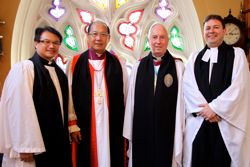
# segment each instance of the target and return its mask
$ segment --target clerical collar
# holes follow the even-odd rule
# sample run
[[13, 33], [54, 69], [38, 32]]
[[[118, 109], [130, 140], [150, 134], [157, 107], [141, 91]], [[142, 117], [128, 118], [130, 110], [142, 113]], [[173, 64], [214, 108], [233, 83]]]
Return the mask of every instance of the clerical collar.
[[53, 64], [54, 60], [53, 59], [49, 61], [49, 60], [42, 58], [38, 53], [38, 56], [40, 60], [43, 65], [52, 66], [54, 66], [54, 62]]
[[95, 52], [91, 47], [89, 50], [88, 58], [92, 60], [103, 60], [105, 56], [105, 51], [103, 54], [99, 54]]
[[217, 63], [218, 55], [218, 47], [214, 47], [216, 48], [207, 48], [207, 49], [202, 58], [203, 61], [208, 62], [210, 60], [211, 63]]
[[162, 57], [164, 56], [157, 57], [153, 55], [152, 55], [154, 66], [158, 66], [161, 65]]

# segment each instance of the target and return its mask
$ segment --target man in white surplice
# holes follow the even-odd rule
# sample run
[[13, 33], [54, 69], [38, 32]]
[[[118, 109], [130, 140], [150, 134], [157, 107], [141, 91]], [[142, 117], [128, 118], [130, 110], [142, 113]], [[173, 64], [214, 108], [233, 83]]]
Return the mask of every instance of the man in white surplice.
[[240, 48], [228, 46], [223, 40], [226, 31], [223, 19], [217, 15], [210, 15], [205, 18], [204, 25], [204, 36], [206, 45], [204, 49], [191, 55], [185, 70], [183, 85], [184, 85], [184, 95], [186, 107], [186, 127], [184, 141], [184, 167], [196, 167], [200, 166], [207, 167], [211, 166], [216, 167], [222, 166], [243, 167], [249, 167], [250, 156], [250, 150], [249, 127], [250, 121], [249, 116], [249, 78], [248, 65], [244, 51]]
[[52, 167], [56, 166], [65, 167], [72, 167], [70, 150], [70, 146], [68, 128], [68, 89], [67, 78], [63, 71], [56, 64], [53, 59], [58, 53], [62, 39], [61, 35], [55, 28], [49, 27], [38, 27], [35, 31], [34, 44], [36, 51], [33, 56], [29, 60], [25, 60], [14, 65], [11, 69], [5, 81], [0, 103], [0, 152], [4, 153], [3, 162], [2, 167]]

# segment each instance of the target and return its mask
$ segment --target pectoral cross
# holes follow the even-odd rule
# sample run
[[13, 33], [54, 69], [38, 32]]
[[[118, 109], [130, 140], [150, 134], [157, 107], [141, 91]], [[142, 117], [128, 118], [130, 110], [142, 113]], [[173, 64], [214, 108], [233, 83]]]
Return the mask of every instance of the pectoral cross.
[[97, 96], [97, 101], [99, 105], [102, 103], [102, 99], [103, 95], [101, 90], [99, 87], [95, 93], [96, 98]]

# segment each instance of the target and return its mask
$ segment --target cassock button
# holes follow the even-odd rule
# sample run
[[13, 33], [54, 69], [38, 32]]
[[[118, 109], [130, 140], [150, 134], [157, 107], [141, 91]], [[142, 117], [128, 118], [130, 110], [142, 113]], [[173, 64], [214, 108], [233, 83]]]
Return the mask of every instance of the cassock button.
[[166, 74], [164, 78], [164, 82], [167, 87], [170, 87], [173, 83], [173, 79], [172, 75], [168, 73], [169, 74]]

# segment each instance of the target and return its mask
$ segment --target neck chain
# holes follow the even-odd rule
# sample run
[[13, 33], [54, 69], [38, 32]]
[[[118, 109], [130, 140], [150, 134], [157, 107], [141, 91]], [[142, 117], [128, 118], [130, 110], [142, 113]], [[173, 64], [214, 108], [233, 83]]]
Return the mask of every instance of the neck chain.
[[93, 90], [95, 90], [94, 94], [96, 98], [97, 96], [97, 102], [99, 105], [102, 104], [104, 93], [102, 90], [102, 86], [104, 75], [103, 67], [104, 63], [104, 61], [96, 61], [96, 60], [92, 62], [92, 66], [95, 72], [94, 75], [96, 88]]

